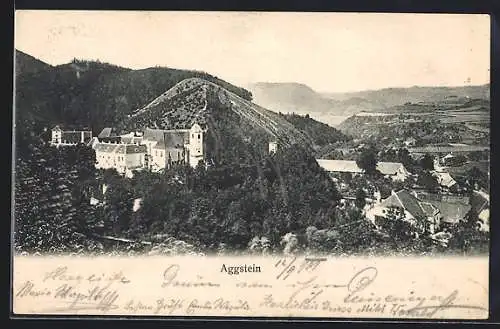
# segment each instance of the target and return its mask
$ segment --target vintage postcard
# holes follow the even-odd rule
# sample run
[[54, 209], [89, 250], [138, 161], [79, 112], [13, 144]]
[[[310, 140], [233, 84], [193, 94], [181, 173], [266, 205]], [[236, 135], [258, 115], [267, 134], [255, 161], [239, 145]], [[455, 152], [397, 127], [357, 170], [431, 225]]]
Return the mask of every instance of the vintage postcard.
[[20, 10], [15, 13], [15, 65], [12, 244], [13, 248], [11, 304], [13, 316], [44, 315], [229, 317], [407, 319], [485, 319], [489, 318], [490, 98], [490, 19], [488, 15], [347, 13], [118, 11], [64, 11]]

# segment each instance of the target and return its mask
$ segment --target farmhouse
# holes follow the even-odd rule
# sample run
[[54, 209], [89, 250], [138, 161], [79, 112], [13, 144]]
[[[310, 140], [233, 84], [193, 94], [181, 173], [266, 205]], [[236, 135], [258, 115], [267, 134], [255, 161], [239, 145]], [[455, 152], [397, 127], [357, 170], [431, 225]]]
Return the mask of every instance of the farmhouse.
[[390, 208], [396, 208], [402, 211], [405, 216], [401, 219], [408, 222], [412, 225], [418, 228], [423, 232], [434, 233], [440, 228], [441, 216], [439, 209], [430, 203], [422, 201], [408, 191], [403, 189], [397, 192], [392, 191], [391, 195], [366, 211], [366, 217], [376, 225], [378, 221], [377, 218], [386, 218]]
[[[316, 159], [318, 163], [322, 168], [331, 173], [344, 173], [361, 174], [365, 171], [357, 165], [356, 161], [346, 160], [338, 160]], [[404, 181], [410, 174], [406, 169], [403, 164], [399, 163], [391, 162], [378, 162], [376, 169], [385, 176], [391, 178], [395, 181]]]
[[60, 126], [58, 125], [52, 129], [51, 133], [51, 139], [50, 144], [54, 146], [67, 146], [80, 144], [89, 144], [92, 139], [92, 132], [87, 130], [62, 130]]
[[432, 171], [432, 175], [436, 178], [438, 183], [443, 187], [448, 188], [450, 188], [457, 184], [457, 183], [449, 173], [440, 171], [441, 172], [436, 171]]

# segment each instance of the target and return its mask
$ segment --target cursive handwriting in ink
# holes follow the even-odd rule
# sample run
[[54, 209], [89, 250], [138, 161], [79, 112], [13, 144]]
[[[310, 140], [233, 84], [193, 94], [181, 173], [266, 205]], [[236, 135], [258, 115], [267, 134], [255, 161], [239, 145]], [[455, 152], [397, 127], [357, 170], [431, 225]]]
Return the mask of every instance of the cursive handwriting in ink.
[[374, 281], [378, 274], [377, 268], [373, 267], [368, 267], [361, 270], [354, 275], [350, 280], [347, 285], [347, 289], [349, 293], [344, 299], [344, 303], [349, 303], [356, 302], [359, 297], [357, 294], [365, 289]]
[[437, 305], [425, 305], [425, 300], [422, 299], [417, 305], [406, 310], [400, 310], [399, 314], [408, 316], [412, 317], [425, 318], [432, 318], [441, 311], [448, 309], [456, 308], [461, 309], [473, 309], [487, 311], [487, 309], [478, 306], [462, 304], [454, 304], [458, 296], [458, 290], [454, 290], [451, 294], [441, 299]]
[[172, 264], [165, 269], [163, 273], [163, 281], [161, 285], [162, 288], [169, 287], [187, 287], [185, 288], [194, 287], [220, 287], [219, 283], [208, 281], [203, 280], [203, 277], [198, 275], [195, 281], [180, 281], [176, 279], [178, 275], [181, 267], [177, 264]]
[[70, 274], [67, 266], [59, 266], [53, 270], [48, 272], [44, 274], [42, 282], [45, 282], [49, 280], [60, 281], [72, 282], [76, 282], [80, 283], [85, 280], [91, 283], [96, 282], [117, 282], [125, 284], [131, 281], [120, 271], [109, 274], [102, 273], [98, 275], [94, 273], [86, 277], [80, 274]]
[[66, 283], [56, 289], [54, 295], [54, 299], [58, 299], [65, 303], [70, 304], [66, 307], [62, 309], [65, 310], [94, 309], [106, 312], [111, 309], [118, 308], [118, 306], [114, 304], [117, 300], [119, 296], [117, 290], [110, 290], [111, 282], [104, 286], [95, 286], [83, 291], [78, 290], [77, 287]]

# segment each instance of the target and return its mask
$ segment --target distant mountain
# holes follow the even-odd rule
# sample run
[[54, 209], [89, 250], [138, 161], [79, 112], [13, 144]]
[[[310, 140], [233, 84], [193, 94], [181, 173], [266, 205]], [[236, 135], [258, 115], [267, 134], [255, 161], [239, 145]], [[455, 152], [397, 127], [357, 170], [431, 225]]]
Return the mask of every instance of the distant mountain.
[[334, 100], [343, 102], [351, 100], [354, 98], [362, 99], [373, 105], [374, 109], [381, 109], [404, 104], [409, 102], [414, 103], [422, 102], [435, 103], [440, 103], [451, 99], [460, 98], [482, 99], [489, 100], [490, 96], [490, 84], [474, 86], [446, 87], [422, 87], [416, 86], [408, 88], [388, 88], [377, 90], [373, 90], [345, 93], [340, 93], [322, 94], [325, 96]]
[[307, 85], [296, 83], [272, 83], [260, 82], [246, 86], [252, 93], [254, 97], [254, 102], [262, 106], [277, 112], [290, 113], [294, 112], [299, 114], [312, 113], [322, 113], [326, 112], [337, 111], [339, 102], [329, 98], [321, 94], [316, 92]]
[[327, 114], [339, 116], [346, 116], [365, 111], [378, 111], [407, 103], [450, 101], [454, 98], [489, 99], [490, 88], [489, 84], [480, 86], [448, 87], [427, 87], [393, 88], [346, 93], [318, 93], [306, 85], [297, 83], [265, 83], [259, 82], [248, 86], [254, 97], [254, 102], [277, 112], [289, 113], [294, 112], [302, 114], [308, 113], [313, 114]]

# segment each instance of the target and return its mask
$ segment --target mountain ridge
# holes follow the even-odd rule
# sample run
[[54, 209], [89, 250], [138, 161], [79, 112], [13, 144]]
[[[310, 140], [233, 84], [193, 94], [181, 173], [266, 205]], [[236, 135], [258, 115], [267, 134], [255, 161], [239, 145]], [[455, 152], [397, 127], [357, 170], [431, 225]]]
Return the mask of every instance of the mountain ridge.
[[254, 102], [278, 112], [318, 113], [348, 116], [363, 111], [377, 111], [407, 103], [420, 102], [436, 102], [452, 96], [485, 99], [489, 99], [490, 83], [476, 86], [437, 87], [422, 86], [387, 88], [341, 93], [323, 93], [317, 92], [307, 85], [300, 83], [257, 82], [246, 86], [254, 96]]
[[[253, 95], [249, 91], [229, 83], [205, 72], [157, 67], [135, 70], [129, 69], [106, 63], [78, 60], [56, 66], [47, 66], [42, 62], [31, 56], [16, 50], [16, 64], [17, 74], [15, 83], [16, 109], [18, 127], [27, 130], [26, 134], [38, 135], [49, 126], [57, 124], [81, 126], [88, 126], [96, 133], [106, 126], [111, 126], [121, 121], [129, 114], [183, 79], [196, 76], [205, 78], [217, 83], [247, 99], [251, 99]], [[41, 69], [32, 70], [33, 66]]]

